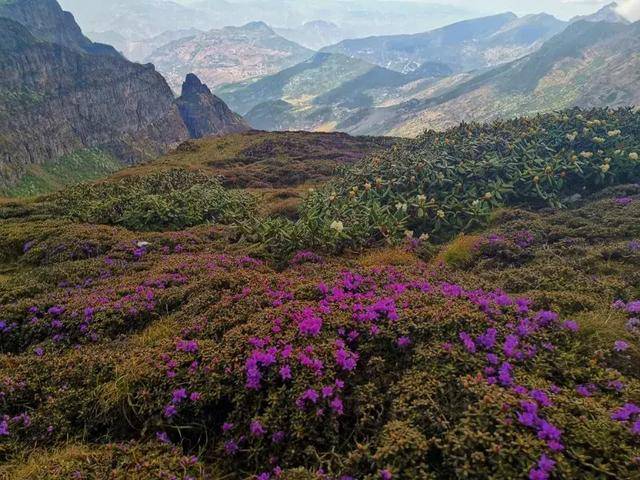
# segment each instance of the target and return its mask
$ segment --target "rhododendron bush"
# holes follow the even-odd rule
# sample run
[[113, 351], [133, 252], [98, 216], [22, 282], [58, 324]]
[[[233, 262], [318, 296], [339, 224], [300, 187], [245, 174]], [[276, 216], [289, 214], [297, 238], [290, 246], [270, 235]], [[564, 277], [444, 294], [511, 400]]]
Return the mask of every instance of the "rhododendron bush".
[[[505, 212], [492, 230], [465, 241], [456, 241], [432, 257], [416, 239], [392, 252], [374, 251], [368, 257], [333, 258], [306, 251], [296, 253], [282, 272], [244, 252], [242, 242], [234, 247], [220, 229], [142, 235], [110, 227], [93, 230], [74, 225], [58, 226], [46, 221], [22, 228], [19, 220], [4, 237], [3, 254], [24, 271], [1, 284], [0, 451], [11, 478], [28, 478], [34, 470], [43, 478], [104, 478], [113, 467], [114, 478], [407, 479], [440, 478], [634, 478], [640, 466], [640, 388], [638, 334], [640, 253], [632, 245], [640, 237], [638, 187], [626, 187], [574, 211], [549, 215]], [[568, 240], [567, 232], [589, 225], [584, 241]], [[605, 209], [610, 217], [604, 222], [595, 214]]]
[[567, 112], [482, 126], [466, 125], [401, 145], [386, 160], [371, 157], [311, 193], [294, 221], [273, 214], [255, 199], [268, 197], [227, 189], [206, 174], [176, 169], [78, 187], [35, 201], [0, 203], [0, 479], [177, 479], [344, 480], [640, 478], [640, 186], [638, 182], [638, 113], [626, 109]]

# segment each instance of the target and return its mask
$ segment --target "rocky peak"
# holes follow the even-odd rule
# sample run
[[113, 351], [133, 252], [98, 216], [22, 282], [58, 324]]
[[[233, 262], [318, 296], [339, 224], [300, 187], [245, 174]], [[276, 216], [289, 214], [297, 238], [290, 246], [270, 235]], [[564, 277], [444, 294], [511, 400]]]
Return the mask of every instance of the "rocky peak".
[[184, 82], [182, 88], [181, 98], [185, 98], [190, 97], [201, 94], [206, 95], [211, 95], [211, 92], [207, 85], [203, 84], [197, 76], [193, 73], [189, 73], [186, 77]]
[[227, 105], [219, 98], [211, 93], [210, 89], [194, 74], [190, 72], [182, 85], [182, 95], [177, 101], [178, 108], [191, 137], [196, 138], [212, 135], [218, 135], [248, 131], [250, 127], [241, 116], [231, 111]]

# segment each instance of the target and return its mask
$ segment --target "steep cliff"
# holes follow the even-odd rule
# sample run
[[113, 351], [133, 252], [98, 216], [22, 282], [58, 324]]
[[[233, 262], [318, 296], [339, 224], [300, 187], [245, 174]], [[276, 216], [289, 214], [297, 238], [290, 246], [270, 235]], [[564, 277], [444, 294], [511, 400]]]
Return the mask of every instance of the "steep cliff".
[[[134, 64], [117, 55], [89, 54], [82, 51], [77, 43], [75, 48], [40, 40], [24, 26], [8, 18], [0, 18], [0, 191], [13, 184], [32, 166], [53, 162], [65, 155], [87, 148], [98, 148], [111, 153], [125, 163], [132, 163], [155, 156], [166, 151], [171, 145], [189, 138], [189, 134], [181, 118], [170, 89], [160, 74], [150, 65]], [[69, 39], [74, 38], [71, 31], [54, 34], [54, 29], [47, 29], [43, 18], [41, 28], [35, 29], [36, 33], [49, 30], [56, 38]], [[18, 0], [17, 4], [31, 5], [34, 0]], [[42, 0], [43, 5], [50, 0]]]
[[188, 74], [182, 87], [182, 95], [177, 101], [178, 108], [191, 136], [196, 139], [209, 135], [221, 135], [229, 133], [237, 133], [249, 130], [249, 126], [241, 116], [231, 111], [227, 105], [220, 99], [212, 94], [208, 87], [202, 83], [196, 75]]
[[26, 27], [37, 39], [61, 45], [71, 49], [82, 51], [88, 53], [96, 53], [120, 56], [112, 46], [92, 42], [83, 34], [71, 13], [63, 11], [56, 0], [2, 0], [0, 4], [0, 17], [8, 18]]

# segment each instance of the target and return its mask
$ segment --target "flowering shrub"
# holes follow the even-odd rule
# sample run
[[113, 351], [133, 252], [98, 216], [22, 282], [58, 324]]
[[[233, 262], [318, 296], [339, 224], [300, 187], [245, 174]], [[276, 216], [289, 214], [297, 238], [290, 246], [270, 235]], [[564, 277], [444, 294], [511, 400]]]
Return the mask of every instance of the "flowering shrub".
[[254, 208], [254, 201], [249, 194], [225, 189], [218, 181], [205, 175], [177, 169], [140, 177], [126, 177], [120, 180], [103, 183], [80, 185], [53, 196], [57, 208], [62, 214], [76, 221], [118, 225], [134, 230], [176, 230], [205, 223], [228, 223], [244, 219]]
[[[306, 222], [313, 235], [337, 221], [344, 222], [346, 236], [352, 245], [362, 245], [373, 237], [386, 238], [394, 231], [412, 230], [417, 235], [425, 232], [436, 238], [442, 238], [483, 225], [493, 210], [504, 205], [551, 206], [560, 207], [569, 196], [595, 191], [609, 185], [637, 180], [640, 170], [636, 152], [640, 151], [640, 114], [631, 109], [582, 111], [575, 109], [559, 113], [505, 121], [497, 121], [489, 125], [465, 124], [444, 132], [426, 132], [414, 142], [396, 147], [387, 158], [377, 154], [355, 166], [345, 169], [329, 184], [311, 194], [302, 210], [301, 222]], [[349, 227], [356, 224], [360, 230], [349, 231]], [[618, 199], [619, 205], [626, 205], [627, 199]]]

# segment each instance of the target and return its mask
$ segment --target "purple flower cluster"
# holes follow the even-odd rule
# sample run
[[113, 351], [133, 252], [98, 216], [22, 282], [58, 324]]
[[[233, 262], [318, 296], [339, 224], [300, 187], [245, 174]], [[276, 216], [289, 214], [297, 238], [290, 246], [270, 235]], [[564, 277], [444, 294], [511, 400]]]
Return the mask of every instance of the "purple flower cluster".
[[622, 407], [615, 411], [611, 415], [611, 419], [615, 421], [624, 423], [629, 425], [631, 432], [635, 435], [640, 436], [640, 407], [635, 404], [631, 403], [627, 403]]

